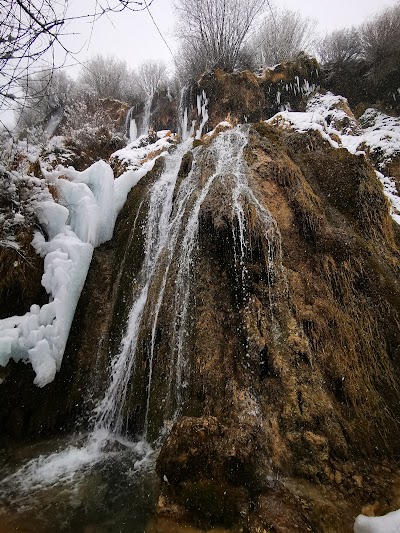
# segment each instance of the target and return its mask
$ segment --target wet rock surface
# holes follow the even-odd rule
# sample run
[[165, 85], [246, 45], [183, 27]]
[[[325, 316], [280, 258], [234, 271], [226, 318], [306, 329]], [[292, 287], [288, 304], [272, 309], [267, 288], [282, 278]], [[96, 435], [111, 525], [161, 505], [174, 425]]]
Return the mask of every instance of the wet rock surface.
[[229, 73], [219, 70], [206, 74], [196, 83], [188, 88], [182, 106], [188, 108], [189, 125], [194, 119], [198, 126], [201, 120], [198, 116], [197, 103], [197, 96], [203, 92], [209, 100], [208, 109], [209, 118], [206, 126], [208, 130], [215, 128], [221, 121], [230, 120], [232, 124], [253, 123], [271, 117], [283, 108], [287, 108], [296, 111], [303, 110], [305, 98], [321, 85], [320, 66], [316, 60], [301, 54], [296, 61], [284, 63], [271, 68], [267, 68], [258, 75], [248, 71]]
[[[283, 277], [268, 278], [268, 261], [255, 212], [246, 212], [251, 247], [245, 257], [246, 279], [244, 286], [234, 276], [234, 241], [227, 188], [215, 186], [202, 206], [200, 215], [199, 252], [195, 280], [194, 351], [191, 360], [192, 377], [186, 413], [196, 412], [197, 418], [185, 417], [177, 421], [158, 458], [158, 472], [168, 480], [162, 487], [169, 501], [178, 503], [178, 512], [199, 524], [232, 526], [228, 517], [235, 516], [234, 525], [243, 524], [243, 516], [249, 517], [248, 530], [305, 531], [351, 531], [352, 520], [372, 493], [380, 494], [386, 506], [393, 496], [376, 475], [366, 491], [364, 457], [377, 456], [377, 470], [388, 454], [395, 465], [398, 452], [398, 361], [399, 265], [395, 231], [378, 180], [366, 159], [332, 148], [316, 134], [280, 133], [262, 124], [251, 130], [246, 155], [250, 170], [249, 180], [260, 202], [270, 210], [281, 232]], [[321, 488], [321, 495], [309, 490], [306, 497], [300, 484], [296, 490], [265, 487], [269, 475], [302, 479]], [[217, 511], [207, 515], [202, 499], [222, 502]], [[235, 511], [227, 507], [221, 494], [229, 495], [232, 490]], [[343, 510], [343, 516], [337, 517], [337, 506]], [[382, 434], [382, 423], [390, 430]], [[336, 504], [329, 503], [333, 493]]]
[[[145, 308], [137, 345], [137, 358], [126, 392], [125, 430], [153, 441], [161, 447], [156, 468], [163, 485], [156, 516], [147, 531], [155, 532], [220, 528], [253, 532], [278, 531], [351, 532], [354, 518], [363, 508], [365, 513], [382, 513], [400, 506], [398, 467], [399, 463], [400, 269], [400, 234], [389, 215], [387, 202], [369, 159], [333, 147], [316, 132], [299, 133], [260, 123], [226, 135], [223, 155], [219, 136], [202, 142], [183, 158], [173, 197], [172, 218], [183, 221], [163, 253], [147, 291], [156, 304], [162, 286], [160, 305]], [[117, 223], [114, 239], [97, 250], [76, 314], [63, 366], [54, 383], [40, 390], [28, 384], [33, 374], [27, 366], [9, 374], [2, 385], [1, 431], [18, 439], [68, 430], [78, 420], [85, 420], [105, 390], [110, 357], [120, 345], [145, 253], [144, 229], [149, 216], [148, 191], [162, 171], [158, 165], [131, 193]], [[210, 106], [211, 126], [231, 114], [232, 121], [244, 121], [244, 114], [256, 121], [260, 100], [267, 106], [264, 83], [291, 84], [291, 78], [279, 70], [265, 74], [264, 80], [243, 73], [226, 81], [224, 72], [201, 83], [220, 106]], [[227, 108], [218, 96], [232, 82], [232, 91], [239, 91], [237, 107], [228, 89]], [[179, 210], [181, 185], [189, 188], [187, 208]], [[184, 241], [191, 227], [196, 238]], [[225, 164], [218, 166], [218, 160], [229, 152]], [[186, 243], [196, 243], [185, 256]], [[181, 273], [187, 263], [187, 277]]]

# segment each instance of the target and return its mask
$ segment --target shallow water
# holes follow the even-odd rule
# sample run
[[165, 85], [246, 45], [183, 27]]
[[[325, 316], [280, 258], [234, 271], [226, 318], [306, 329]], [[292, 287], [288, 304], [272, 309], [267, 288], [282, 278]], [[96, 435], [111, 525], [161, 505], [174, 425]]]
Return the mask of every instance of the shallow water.
[[13, 456], [8, 455], [8, 460], [1, 470], [0, 493], [0, 533], [14, 531], [29, 532], [112, 533], [116, 532], [143, 533], [153, 513], [158, 496], [158, 481], [155, 472], [155, 455], [146, 443], [122, 443], [115, 442], [95, 453], [87, 445], [86, 436], [72, 439], [40, 443], [18, 450], [12, 450]]

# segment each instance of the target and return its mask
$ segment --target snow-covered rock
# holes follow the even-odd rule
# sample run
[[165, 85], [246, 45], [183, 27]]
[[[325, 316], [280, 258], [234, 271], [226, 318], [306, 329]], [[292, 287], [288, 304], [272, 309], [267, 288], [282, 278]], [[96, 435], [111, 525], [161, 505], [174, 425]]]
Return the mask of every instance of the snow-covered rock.
[[392, 218], [400, 224], [400, 198], [393, 178], [384, 174], [385, 170], [394, 158], [400, 156], [400, 120], [373, 109], [367, 109], [358, 122], [350, 110], [345, 98], [328, 93], [324, 95], [317, 93], [309, 99], [305, 112], [281, 111], [265, 122], [286, 129], [294, 129], [300, 132], [317, 131], [334, 148], [344, 148], [353, 154], [363, 156], [368, 152], [377, 167], [377, 176], [384, 188], [384, 192], [390, 203]]
[[[44, 270], [42, 284], [49, 296], [49, 302], [43, 306], [33, 305], [25, 315], [9, 317], [0, 321], [0, 365], [5, 366], [11, 358], [15, 361], [23, 360], [31, 363], [36, 375], [34, 383], [41, 387], [51, 382], [60, 368], [74, 314], [89, 268], [94, 248], [111, 239], [117, 217], [125, 202], [129, 192], [147, 172], [153, 168], [156, 159], [165, 153], [170, 144], [164, 131], [155, 142], [141, 146], [139, 142], [130, 144], [124, 153], [134, 164], [134, 168], [127, 171], [115, 180], [111, 166], [100, 160], [82, 172], [61, 167], [51, 173], [43, 170], [47, 183], [51, 183], [57, 192], [58, 203], [47, 193], [36, 197], [32, 207], [46, 235], [36, 230], [32, 244], [36, 252], [44, 258]], [[31, 177], [30, 181], [41, 184], [41, 180]]]

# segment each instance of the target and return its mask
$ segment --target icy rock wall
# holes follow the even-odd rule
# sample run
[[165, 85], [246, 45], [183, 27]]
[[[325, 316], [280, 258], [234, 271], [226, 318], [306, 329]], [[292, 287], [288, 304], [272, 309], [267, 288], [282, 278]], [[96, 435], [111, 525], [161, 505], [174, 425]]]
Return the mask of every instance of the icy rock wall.
[[[0, 364], [5, 367], [11, 358], [15, 361], [23, 360], [31, 363], [36, 375], [34, 383], [41, 388], [54, 380], [56, 373], [60, 368], [75, 311], [89, 268], [94, 248], [111, 239], [116, 219], [132, 187], [153, 167], [155, 159], [150, 159], [134, 170], [129, 170], [115, 180], [111, 167], [103, 161], [97, 162], [82, 173], [70, 168], [52, 172], [46, 174], [46, 179], [53, 184], [59, 197], [59, 203], [50, 200], [38, 202], [35, 207], [38, 219], [45, 233], [36, 232], [32, 243], [37, 253], [44, 258], [44, 272], [41, 283], [49, 295], [49, 302], [43, 306], [32, 305], [30, 311], [23, 316], [15, 316], [0, 321]], [[151, 149], [147, 147], [140, 150], [136, 160], [141, 161]], [[169, 146], [167, 141], [162, 147]], [[136, 151], [133, 145], [131, 153]], [[163, 148], [157, 154], [162, 155]]]

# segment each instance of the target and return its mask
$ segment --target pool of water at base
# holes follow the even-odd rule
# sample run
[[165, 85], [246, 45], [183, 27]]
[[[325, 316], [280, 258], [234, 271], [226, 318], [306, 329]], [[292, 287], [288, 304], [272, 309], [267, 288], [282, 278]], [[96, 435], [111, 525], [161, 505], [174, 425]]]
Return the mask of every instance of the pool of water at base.
[[10, 446], [0, 452], [0, 533], [22, 532], [27, 533], [143, 533], [152, 517], [159, 494], [159, 484], [155, 469], [155, 454], [147, 444], [142, 442], [130, 443], [126, 441], [113, 442], [99, 451], [89, 448], [87, 436], [80, 436], [71, 438], [37, 443], [19, 448]]

